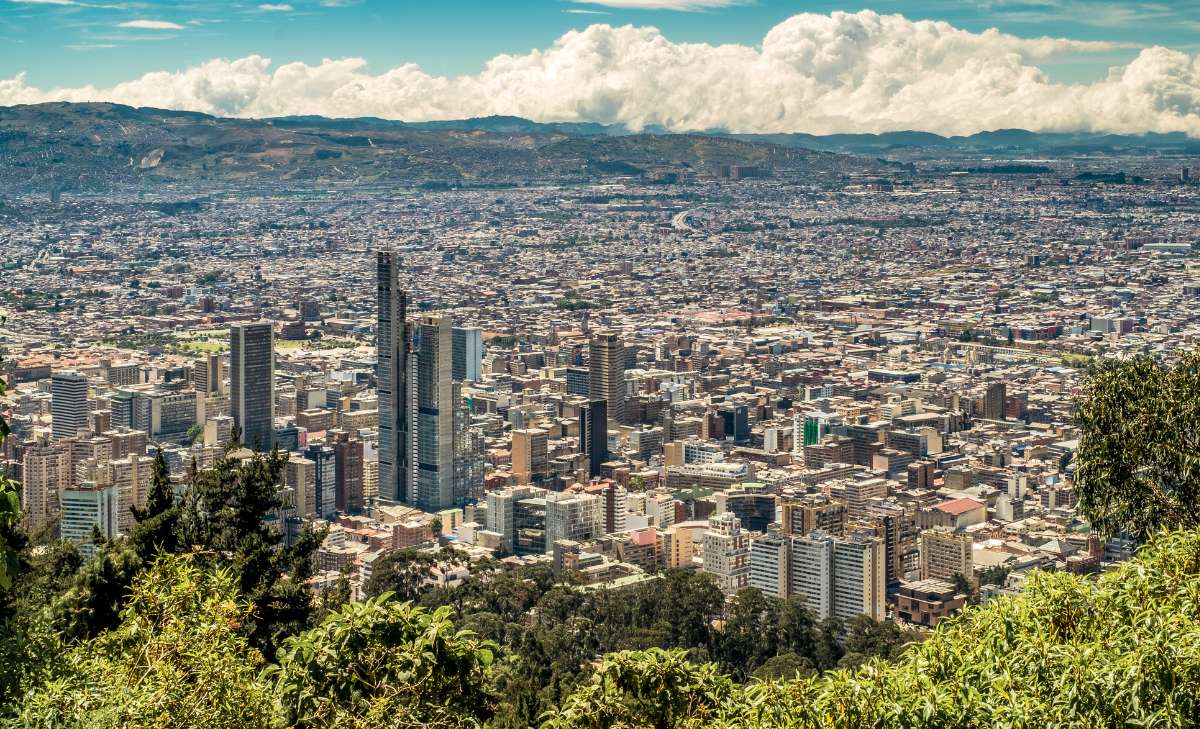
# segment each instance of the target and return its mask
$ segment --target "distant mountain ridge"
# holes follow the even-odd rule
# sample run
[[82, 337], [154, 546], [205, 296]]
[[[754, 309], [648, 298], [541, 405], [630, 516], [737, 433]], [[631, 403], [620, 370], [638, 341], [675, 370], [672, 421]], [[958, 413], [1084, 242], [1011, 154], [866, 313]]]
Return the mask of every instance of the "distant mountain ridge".
[[685, 172], [712, 173], [731, 166], [801, 172], [819, 169], [870, 168], [873, 162], [765, 142], [710, 135], [610, 133], [603, 125], [541, 124], [513, 117], [413, 124], [374, 118], [350, 119], [291, 117], [264, 120], [214, 117], [201, 113], [132, 107], [107, 103], [55, 103], [0, 108], [0, 193], [27, 190], [102, 190], [139, 185], [225, 185], [286, 184], [299, 188], [345, 184], [368, 185], [486, 186], [548, 182], [579, 182], [631, 175], [652, 178]]
[[[989, 151], [1081, 151], [1158, 150], [1200, 154], [1200, 139], [1190, 137], [1182, 132], [1133, 135], [1095, 132], [1037, 132], [1021, 129], [1004, 129], [984, 131], [969, 135], [945, 136], [930, 132], [910, 130], [876, 133], [839, 133], [820, 135], [800, 132], [758, 134], [732, 133], [718, 128], [688, 133], [706, 136], [722, 136], [746, 141], [761, 142], [796, 148], [857, 154], [870, 154], [899, 149], [922, 149], [969, 152]], [[635, 132], [621, 125], [590, 122], [537, 122], [516, 116], [491, 116], [452, 120], [409, 122], [369, 118], [334, 119], [315, 116], [269, 118], [270, 123], [287, 125], [299, 122], [334, 127], [359, 123], [387, 127], [430, 130], [487, 131], [497, 133], [560, 133], [575, 136], [626, 136], [636, 134], [672, 134], [667, 129], [654, 126]]]

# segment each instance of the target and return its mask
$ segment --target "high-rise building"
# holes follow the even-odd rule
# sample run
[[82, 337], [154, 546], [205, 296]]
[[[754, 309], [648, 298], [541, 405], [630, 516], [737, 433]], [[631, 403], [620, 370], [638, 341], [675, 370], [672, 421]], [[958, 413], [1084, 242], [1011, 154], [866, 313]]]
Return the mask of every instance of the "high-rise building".
[[30, 531], [36, 531], [50, 524], [60, 514], [60, 495], [74, 483], [74, 470], [71, 447], [63, 443], [39, 443], [25, 447], [23, 457], [21, 487], [21, 506], [25, 513], [25, 526]]
[[783, 534], [801, 536], [817, 530], [834, 535], [844, 534], [847, 523], [847, 509], [843, 502], [820, 496], [809, 496], [799, 499], [786, 499], [781, 506], [781, 523]]
[[957, 574], [968, 580], [973, 579], [973, 538], [968, 534], [946, 527], [934, 527], [921, 532], [918, 541], [921, 579], [939, 579], [952, 581]]
[[148, 456], [136, 454], [130, 454], [126, 457], [109, 461], [108, 466], [110, 474], [109, 482], [115, 487], [118, 507], [117, 522], [117, 530], [122, 533], [128, 533], [134, 525], [134, 520], [131, 507], [144, 508], [149, 494], [152, 479], [154, 459]]
[[308, 446], [304, 452], [304, 457], [315, 464], [314, 475], [315, 506], [312, 510], [319, 516], [323, 518], [331, 518], [337, 510], [336, 495], [336, 457], [334, 449], [329, 446], [315, 443]]
[[221, 354], [211, 353], [193, 361], [192, 380], [197, 395], [202, 398], [222, 393], [224, 389], [224, 371]]
[[624, 411], [625, 384], [624, 380], [625, 364], [624, 345], [618, 334], [611, 332], [599, 332], [592, 337], [589, 344], [589, 396], [592, 401], [603, 400], [607, 402], [607, 412], [609, 419], [619, 423], [623, 421]]
[[867, 533], [855, 532], [844, 538], [835, 540], [833, 546], [833, 617], [848, 619], [864, 614], [879, 622], [885, 618], [886, 581], [886, 559], [883, 540]]
[[540, 483], [546, 475], [548, 464], [548, 434], [545, 430], [534, 428], [532, 429], [520, 429], [512, 431], [511, 466], [514, 475], [519, 484]]
[[454, 430], [455, 390], [452, 377], [452, 329], [449, 317], [437, 315], [423, 316], [414, 329], [413, 350], [416, 361], [416, 462], [416, 506], [427, 511], [436, 511], [454, 505]]
[[117, 489], [112, 485], [101, 487], [91, 481], [65, 489], [62, 494], [62, 518], [60, 524], [60, 536], [64, 539], [73, 541], [79, 544], [80, 552], [87, 556], [92, 556], [95, 552], [95, 546], [92, 542], [94, 532], [98, 530], [103, 537], [108, 538], [116, 536], [118, 532], [117, 518], [118, 502]]
[[791, 593], [804, 597], [807, 605], [822, 619], [830, 617], [833, 611], [833, 560], [834, 536], [819, 530], [815, 530], [805, 535], [793, 537], [791, 541]]
[[777, 533], [769, 533], [764, 536], [752, 539], [750, 545], [750, 568], [749, 585], [772, 597], [783, 599], [790, 595], [790, 540], [784, 536]]
[[293, 491], [296, 514], [303, 518], [311, 518], [317, 516], [316, 479], [317, 464], [310, 460], [298, 454], [291, 454], [285, 468], [285, 485]]
[[52, 439], [57, 440], [76, 437], [80, 430], [88, 429], [88, 381], [86, 377], [74, 371], [65, 371], [52, 374], [51, 383]]
[[416, 499], [412, 484], [412, 447], [410, 425], [412, 412], [410, 396], [411, 372], [410, 366], [411, 330], [407, 323], [407, 292], [400, 288], [398, 276], [398, 262], [392, 252], [380, 251], [377, 255], [377, 295], [378, 315], [376, 337], [378, 364], [378, 384], [377, 388], [379, 421], [378, 489], [380, 501], [411, 503]]
[[270, 450], [274, 443], [274, 375], [273, 326], [269, 321], [253, 322], [231, 326], [230, 375], [231, 415], [241, 434], [241, 443], [251, 449], [262, 451]]
[[714, 576], [718, 586], [726, 595], [734, 594], [749, 584], [750, 568], [749, 558], [750, 554], [748, 535], [742, 529], [737, 517], [727, 511], [710, 517], [707, 530], [703, 540], [703, 571]]
[[608, 460], [608, 425], [607, 404], [606, 400], [594, 400], [580, 407], [580, 420], [579, 424], [580, 442], [580, 451], [587, 456], [589, 478], [594, 478], [600, 476], [603, 464]]
[[364, 456], [363, 441], [356, 439], [352, 439], [347, 431], [334, 430], [327, 432], [335, 453], [335, 503], [338, 510], [347, 513], [357, 513], [363, 509], [363, 472]]
[[997, 382], [988, 385], [984, 400], [984, 411], [983, 418], [989, 420], [1004, 420], [1006, 415], [1006, 385], [1002, 382]]
[[546, 503], [545, 520], [545, 547], [547, 552], [551, 551], [555, 543], [560, 540], [584, 541], [600, 537], [604, 534], [604, 525], [603, 504], [599, 496], [585, 493], [547, 493], [545, 499]]
[[478, 382], [482, 376], [482, 360], [483, 356], [482, 335], [482, 330], [476, 327], [453, 327], [452, 332], [453, 365], [452, 372], [453, 379], [462, 382]]
[[475, 503], [483, 498], [484, 488], [486, 453], [486, 437], [483, 425], [472, 422], [470, 409], [461, 395], [460, 385], [456, 381], [454, 385], [453, 480], [453, 502], [455, 506]]

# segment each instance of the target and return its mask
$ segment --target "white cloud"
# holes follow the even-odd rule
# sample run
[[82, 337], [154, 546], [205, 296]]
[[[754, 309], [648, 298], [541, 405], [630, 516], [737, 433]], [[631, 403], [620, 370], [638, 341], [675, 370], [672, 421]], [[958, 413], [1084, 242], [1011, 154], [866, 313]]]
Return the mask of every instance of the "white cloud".
[[120, 23], [117, 26], [122, 28], [152, 30], [181, 30], [184, 26], [171, 22], [167, 21], [143, 19], [139, 19]]
[[622, 9], [693, 11], [747, 4], [750, 0], [571, 0], [574, 2], [583, 4], [600, 5]]
[[265, 12], [290, 12], [294, 10], [293, 6], [289, 4], [273, 4], [267, 3], [267, 4], [258, 4], [258, 10]]
[[10, 2], [17, 4], [44, 5], [51, 5], [64, 6], [75, 5], [78, 3], [74, 0], [10, 0]]
[[99, 100], [200, 111], [219, 115], [263, 117], [284, 115], [373, 116], [416, 121], [508, 113], [542, 121], [591, 120], [639, 128], [656, 124], [678, 131], [721, 128], [741, 132], [831, 132], [915, 129], [951, 134], [1015, 127], [1037, 130], [1184, 131], [1200, 137], [1200, 57], [1161, 47], [1143, 48], [1134, 59], [1094, 83], [1054, 84], [1036, 64], [1063, 55], [1110, 52], [1115, 44], [1048, 38], [1024, 39], [991, 30], [973, 34], [945, 23], [863, 13], [800, 14], [770, 29], [760, 46], [675, 43], [650, 27], [596, 25], [566, 33], [547, 49], [493, 57], [479, 73], [455, 77], [431, 75], [412, 63], [371, 74], [361, 58], [275, 64], [260, 55], [234, 60], [217, 59], [176, 72], [159, 71], [109, 87], [42, 89], [30, 86], [23, 75], [0, 81], [0, 104], [63, 100]]

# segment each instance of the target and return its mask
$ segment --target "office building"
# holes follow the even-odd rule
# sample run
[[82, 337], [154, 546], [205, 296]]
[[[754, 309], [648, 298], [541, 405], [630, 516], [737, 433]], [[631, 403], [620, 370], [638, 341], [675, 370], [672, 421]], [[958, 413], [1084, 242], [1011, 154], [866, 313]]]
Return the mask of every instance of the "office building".
[[460, 393], [460, 385], [456, 382], [454, 386], [453, 477], [453, 504], [457, 506], [476, 503], [483, 498], [486, 456], [486, 436], [483, 425], [473, 423], [470, 410]]
[[377, 389], [379, 420], [378, 494], [381, 500], [387, 502], [411, 503], [415, 501], [415, 494], [411, 484], [413, 463], [410, 425], [412, 412], [410, 396], [411, 374], [410, 366], [411, 330], [407, 322], [407, 292], [400, 288], [398, 276], [398, 261], [392, 252], [379, 251], [377, 255], [377, 321], [376, 340], [378, 363], [378, 382]]
[[235, 426], [240, 430], [241, 442], [246, 447], [261, 451], [270, 450], [274, 444], [274, 332], [271, 322], [242, 323], [231, 326], [230, 369], [230, 389], [231, 411]]
[[817, 530], [836, 536], [845, 533], [847, 522], [847, 509], [843, 502], [820, 496], [808, 496], [797, 499], [785, 499], [781, 507], [781, 530], [785, 535], [802, 536]]
[[437, 511], [454, 505], [454, 430], [455, 390], [452, 377], [452, 335], [450, 318], [438, 315], [423, 316], [414, 328], [413, 353], [416, 360], [416, 506], [426, 511]]
[[193, 361], [192, 378], [193, 385], [198, 396], [203, 398], [224, 393], [224, 369], [221, 354], [211, 353]]
[[511, 469], [519, 484], [539, 483], [545, 478], [548, 467], [548, 431], [536, 429], [522, 429], [512, 431]]
[[362, 441], [351, 437], [349, 432], [341, 430], [331, 430], [327, 434], [335, 453], [335, 501], [336, 509], [344, 513], [357, 513], [363, 509], [364, 503], [363, 490], [364, 450]]
[[304, 452], [304, 457], [314, 463], [314, 510], [318, 516], [328, 519], [335, 515], [337, 509], [336, 496], [336, 455], [334, 449], [328, 445], [312, 444], [307, 447]]
[[288, 461], [285, 466], [284, 479], [285, 486], [292, 491], [296, 516], [303, 518], [313, 518], [317, 516], [317, 499], [316, 482], [317, 464], [311, 460], [298, 454], [290, 454]]
[[88, 430], [88, 381], [86, 377], [74, 371], [55, 372], [51, 377], [51, 394], [52, 436], [53, 440], [76, 437], [80, 430]]
[[545, 497], [545, 550], [550, 551], [558, 540], [585, 541], [604, 536], [604, 524], [603, 503], [599, 496], [586, 493], [547, 493]]
[[453, 327], [452, 332], [453, 365], [452, 372], [453, 379], [460, 382], [479, 382], [482, 377], [482, 361], [483, 355], [482, 330], [475, 327]]
[[625, 355], [623, 342], [617, 333], [610, 332], [602, 332], [594, 335], [589, 342], [589, 396], [592, 401], [603, 400], [607, 402], [607, 413], [610, 420], [618, 423], [623, 422], [624, 412], [625, 384], [624, 380], [625, 366]]
[[128, 533], [135, 524], [131, 507], [144, 508], [150, 491], [153, 472], [154, 458], [137, 454], [130, 454], [124, 458], [109, 460], [108, 465], [109, 475], [108, 482], [115, 488], [118, 507], [117, 520], [117, 530], [121, 533]]
[[579, 431], [580, 435], [580, 451], [587, 456], [588, 475], [591, 479], [601, 476], [602, 466], [608, 459], [608, 425], [607, 402], [603, 400], [594, 400], [580, 407]]

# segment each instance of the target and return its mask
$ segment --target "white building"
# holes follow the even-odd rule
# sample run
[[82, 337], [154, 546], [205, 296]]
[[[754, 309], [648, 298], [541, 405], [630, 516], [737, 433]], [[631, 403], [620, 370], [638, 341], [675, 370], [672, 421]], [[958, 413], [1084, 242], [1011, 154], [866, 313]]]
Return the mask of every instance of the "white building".
[[727, 595], [733, 594], [748, 585], [750, 572], [748, 535], [742, 531], [740, 523], [736, 516], [728, 512], [723, 512], [710, 517], [706, 534], [703, 541], [703, 571], [714, 576], [719, 588]]

